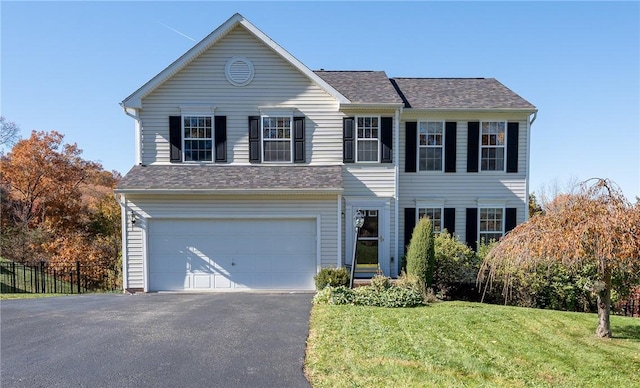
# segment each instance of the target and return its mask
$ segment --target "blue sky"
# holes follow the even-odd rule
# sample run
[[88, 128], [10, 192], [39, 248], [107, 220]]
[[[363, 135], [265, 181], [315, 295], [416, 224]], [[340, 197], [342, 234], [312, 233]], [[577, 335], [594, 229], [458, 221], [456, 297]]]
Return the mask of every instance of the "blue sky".
[[33, 130], [56, 130], [84, 150], [83, 158], [101, 162], [106, 169], [126, 173], [134, 162], [134, 123], [117, 104], [196, 43], [238, 11], [311, 69], [344, 70], [384, 70], [391, 77], [494, 77], [539, 108], [532, 134], [530, 188], [535, 192], [593, 177], [608, 177], [620, 185], [629, 200], [640, 194], [640, 3], [632, 2], [191, 2], [0, 2], [1, 9], [1, 115], [19, 124], [25, 137]]

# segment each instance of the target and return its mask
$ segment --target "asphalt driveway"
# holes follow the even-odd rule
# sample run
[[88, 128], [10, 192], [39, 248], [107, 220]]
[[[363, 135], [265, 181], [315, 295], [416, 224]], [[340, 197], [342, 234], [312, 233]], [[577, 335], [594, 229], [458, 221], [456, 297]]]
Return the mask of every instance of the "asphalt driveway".
[[196, 294], [123, 294], [85, 295], [23, 300], [7, 300], [0, 302], [0, 386], [5, 387], [243, 387], [309, 387], [302, 371], [312, 294], [222, 293]]

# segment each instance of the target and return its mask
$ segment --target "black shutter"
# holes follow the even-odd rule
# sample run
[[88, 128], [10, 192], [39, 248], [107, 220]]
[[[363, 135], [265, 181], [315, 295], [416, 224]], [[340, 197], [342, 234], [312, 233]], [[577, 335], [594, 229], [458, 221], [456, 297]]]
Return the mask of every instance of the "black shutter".
[[478, 172], [479, 146], [479, 139], [480, 135], [479, 130], [479, 122], [468, 122], [468, 128], [467, 151], [467, 172]]
[[416, 172], [417, 164], [417, 122], [406, 122], [405, 125], [406, 134], [405, 143], [405, 172]]
[[477, 248], [477, 243], [478, 233], [477, 226], [478, 208], [466, 208], [466, 242], [469, 247], [475, 251]]
[[519, 123], [515, 122], [511, 122], [507, 124], [507, 141], [506, 164], [506, 173], [518, 173], [518, 153], [519, 131]]
[[305, 163], [305, 117], [294, 117], [294, 163]]
[[355, 122], [354, 118], [343, 118], [343, 163], [355, 163]]
[[404, 211], [404, 251], [406, 255], [406, 253], [411, 240], [412, 234], [415, 227], [416, 219], [416, 208], [405, 208]]
[[169, 116], [169, 131], [170, 153], [170, 162], [174, 163], [182, 161], [181, 149], [182, 143], [182, 133], [181, 116]]
[[260, 129], [260, 116], [249, 116], [249, 161], [252, 163], [260, 163], [261, 159], [261, 152]]
[[457, 122], [445, 122], [445, 157], [444, 164], [445, 162], [444, 171], [447, 173], [456, 173], [456, 146], [457, 126]]
[[392, 163], [392, 153], [393, 145], [392, 147], [393, 139], [392, 141], [393, 127], [393, 117], [381, 117], [381, 143], [382, 143], [380, 159], [382, 163]]
[[515, 208], [506, 208], [505, 211], [505, 233], [506, 233], [512, 230], [516, 226], [517, 222], [517, 209]]
[[455, 208], [445, 208], [444, 210], [443, 227], [445, 229], [451, 234], [455, 234]]
[[226, 116], [214, 116], [214, 132], [215, 154], [215, 163], [226, 162], [227, 160], [226, 152], [227, 142]]

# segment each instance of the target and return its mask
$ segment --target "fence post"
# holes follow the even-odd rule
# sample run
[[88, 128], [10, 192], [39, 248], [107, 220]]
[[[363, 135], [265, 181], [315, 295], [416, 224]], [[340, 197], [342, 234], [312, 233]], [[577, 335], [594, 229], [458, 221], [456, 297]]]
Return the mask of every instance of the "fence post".
[[80, 263], [78, 259], [76, 262], [77, 286], [77, 293], [80, 294], [81, 292], [81, 276]]
[[46, 285], [45, 266], [45, 262], [41, 260], [40, 264], [41, 272], [41, 279], [42, 293], [46, 293]]
[[32, 265], [31, 267], [34, 274], [35, 281], [32, 281], [32, 282], [31, 286], [33, 290], [35, 287], [35, 293], [39, 293], [39, 285], [38, 270], [38, 266], [36, 265]]
[[12, 292], [16, 292], [17, 281], [15, 272], [16, 268], [15, 266], [15, 262], [12, 261], [12, 281], [11, 279]]

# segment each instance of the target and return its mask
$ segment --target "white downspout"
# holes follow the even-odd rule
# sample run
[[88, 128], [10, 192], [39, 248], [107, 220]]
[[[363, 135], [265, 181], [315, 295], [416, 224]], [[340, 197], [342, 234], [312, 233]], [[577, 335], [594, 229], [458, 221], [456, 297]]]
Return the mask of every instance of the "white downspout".
[[[133, 108], [129, 108], [121, 104], [124, 110], [125, 114], [135, 120], [135, 150], [136, 148], [135, 157], [135, 164], [138, 165], [142, 164], [142, 151], [141, 142], [142, 134], [141, 136], [142, 124], [142, 119], [138, 115], [137, 109]], [[135, 113], [129, 113], [131, 109]]]
[[400, 260], [398, 243], [399, 241], [399, 196], [399, 160], [400, 138], [399, 134], [400, 130], [400, 118], [403, 108], [401, 107], [395, 111], [394, 139], [395, 147], [394, 145], [395, 177], [395, 190], [394, 195], [395, 199], [394, 214], [394, 246], [395, 250], [394, 255], [394, 263], [396, 276], [398, 276], [398, 267]]
[[121, 227], [122, 249], [122, 271], [123, 281], [122, 286], [125, 293], [128, 285], [127, 262], [128, 262], [127, 249], [127, 212], [126, 199], [124, 194], [115, 194], [114, 196], [116, 200], [121, 206]]
[[529, 177], [530, 175], [530, 171], [531, 137], [532, 133], [531, 128], [537, 117], [537, 111], [535, 111], [532, 118], [528, 122], [527, 141], [526, 164], [526, 169], [525, 202], [525, 222], [530, 218], [529, 209], [530, 181]]
[[337, 213], [337, 258], [336, 267], [341, 269], [342, 265], [342, 226], [342, 194], [338, 194]]

